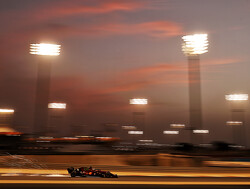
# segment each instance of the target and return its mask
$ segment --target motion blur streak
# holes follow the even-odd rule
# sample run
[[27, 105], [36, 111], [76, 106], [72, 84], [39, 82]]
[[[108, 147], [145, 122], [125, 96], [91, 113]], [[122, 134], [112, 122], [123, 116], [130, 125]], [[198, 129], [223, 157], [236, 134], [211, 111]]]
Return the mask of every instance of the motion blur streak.
[[14, 183], [25, 184], [29, 183], [30, 184], [108, 184], [117, 185], [121, 184], [138, 185], [182, 185], [250, 185], [250, 182], [164, 182], [144, 181], [100, 181], [68, 181], [48, 180], [1, 180], [0, 183], [3, 184], [10, 184]]
[[[187, 172], [178, 170], [169, 172], [160, 172], [140, 171], [132, 171], [126, 170], [128, 171], [114, 171], [120, 176], [129, 176], [158, 177], [218, 177], [216, 178], [222, 177], [220, 178], [233, 177], [250, 178], [250, 173], [245, 172], [234, 171], [236, 172], [226, 172], [224, 169], [224, 172], [219, 172], [215, 170], [213, 171], [215, 172], [204, 172], [200, 170], [200, 171]], [[0, 173], [9, 174], [28, 174], [47, 175], [51, 174], [54, 175], [68, 175], [67, 171], [65, 170], [61, 170], [57, 169], [53, 170], [43, 169], [18, 169], [0, 168]], [[209, 161], [208, 163], [212, 165], [219, 165], [223, 163], [224, 162]], [[231, 164], [232, 166], [234, 162], [228, 162], [226, 165], [228, 166]], [[244, 165], [243, 161], [242, 164]]]

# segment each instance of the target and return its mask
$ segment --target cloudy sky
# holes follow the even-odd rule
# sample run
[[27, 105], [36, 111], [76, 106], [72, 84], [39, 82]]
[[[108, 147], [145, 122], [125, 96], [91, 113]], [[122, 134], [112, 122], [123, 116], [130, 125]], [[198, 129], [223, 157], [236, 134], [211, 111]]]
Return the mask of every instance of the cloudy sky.
[[[32, 127], [33, 121], [38, 57], [29, 54], [29, 43], [48, 42], [62, 44], [61, 56], [52, 59], [50, 101], [62, 101], [68, 103], [67, 119], [70, 124], [84, 124], [95, 130], [102, 129], [101, 123], [113, 123], [128, 124], [132, 122], [132, 113], [135, 109], [128, 104], [130, 98], [139, 97], [149, 98], [149, 105], [145, 107], [147, 128], [152, 134], [151, 138], [163, 140], [162, 130], [168, 129], [170, 123], [188, 123], [188, 92], [187, 59], [181, 51], [182, 36], [187, 34], [200, 33], [207, 33], [209, 40], [209, 52], [201, 56], [202, 101], [204, 128], [210, 129], [211, 135], [207, 140], [230, 140], [231, 130], [225, 126], [225, 122], [230, 118], [230, 106], [225, 100], [224, 95], [230, 93], [249, 93], [250, 89], [249, 61], [250, 27], [250, 0], [212, 0], [208, 1], [192, 0], [68, 0], [2, 0], [0, 4], [0, 73], [0, 107], [12, 107], [16, 110], [14, 124], [16, 128], [24, 128], [28, 130]], [[246, 102], [246, 119], [249, 126], [249, 103]]]

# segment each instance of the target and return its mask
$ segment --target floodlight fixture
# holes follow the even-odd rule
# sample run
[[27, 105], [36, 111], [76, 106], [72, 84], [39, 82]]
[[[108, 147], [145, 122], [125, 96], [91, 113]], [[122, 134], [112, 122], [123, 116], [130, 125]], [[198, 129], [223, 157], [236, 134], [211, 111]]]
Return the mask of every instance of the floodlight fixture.
[[179, 131], [171, 131], [165, 130], [167, 131], [163, 131], [163, 134], [178, 135], [179, 133]]
[[132, 126], [127, 125], [129, 126], [122, 126], [122, 129], [127, 130], [135, 130], [136, 128], [137, 127], [130, 125]]
[[60, 51], [61, 45], [53, 44], [41, 43], [39, 44], [30, 44], [30, 54], [39, 55], [41, 55], [56, 56], [60, 55]]
[[196, 134], [208, 134], [209, 132], [209, 130], [193, 130], [193, 133]]
[[14, 113], [14, 109], [0, 109], [0, 113]]
[[248, 94], [228, 94], [230, 95], [225, 95], [225, 99], [229, 101], [244, 101], [248, 100]]
[[189, 56], [192, 55], [196, 55], [203, 54], [209, 51], [207, 50], [208, 46], [208, 35], [206, 34], [195, 34], [193, 35], [187, 35], [182, 37], [183, 41], [182, 49], [184, 53], [185, 54]]
[[139, 142], [152, 143], [154, 141], [152, 140], [139, 140]]
[[48, 106], [49, 109], [66, 109], [66, 103], [49, 103]]
[[135, 135], [142, 135], [143, 133], [143, 131], [128, 131], [128, 134]]
[[243, 125], [243, 122], [241, 121], [227, 121], [226, 124], [230, 126]]
[[130, 99], [130, 104], [140, 105], [144, 105], [148, 104], [148, 99], [140, 98], [133, 98], [135, 99]]
[[185, 124], [170, 124], [170, 127], [173, 128], [185, 128]]

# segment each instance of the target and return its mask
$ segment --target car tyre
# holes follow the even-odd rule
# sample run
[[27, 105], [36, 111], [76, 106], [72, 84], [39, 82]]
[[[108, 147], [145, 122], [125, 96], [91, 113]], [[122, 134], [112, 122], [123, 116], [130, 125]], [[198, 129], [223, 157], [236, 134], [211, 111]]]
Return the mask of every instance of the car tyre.
[[71, 177], [75, 177], [76, 175], [75, 171], [74, 173], [73, 171], [71, 174]]

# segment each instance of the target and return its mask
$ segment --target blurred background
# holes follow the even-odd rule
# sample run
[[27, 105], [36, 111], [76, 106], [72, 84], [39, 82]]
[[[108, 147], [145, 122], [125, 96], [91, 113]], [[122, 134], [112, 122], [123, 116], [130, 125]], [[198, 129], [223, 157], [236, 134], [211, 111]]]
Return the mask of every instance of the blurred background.
[[[0, 2], [0, 126], [0, 152], [2, 159], [0, 163], [1, 167], [25, 167], [23, 160], [35, 160], [37, 165], [52, 168], [52, 164], [59, 162], [54, 168], [63, 169], [69, 165], [69, 160], [78, 165], [83, 163], [103, 166], [143, 166], [194, 167], [211, 166], [250, 167], [249, 130], [250, 123], [249, 108], [250, 75], [249, 32], [250, 2], [243, 0], [200, 1], [196, 0], [181, 1], [167, 0], [70, 0], [27, 0], [23, 1], [13, 0]], [[20, 164], [9, 163], [21, 155]], [[111, 162], [103, 161], [102, 155], [109, 158]]]

